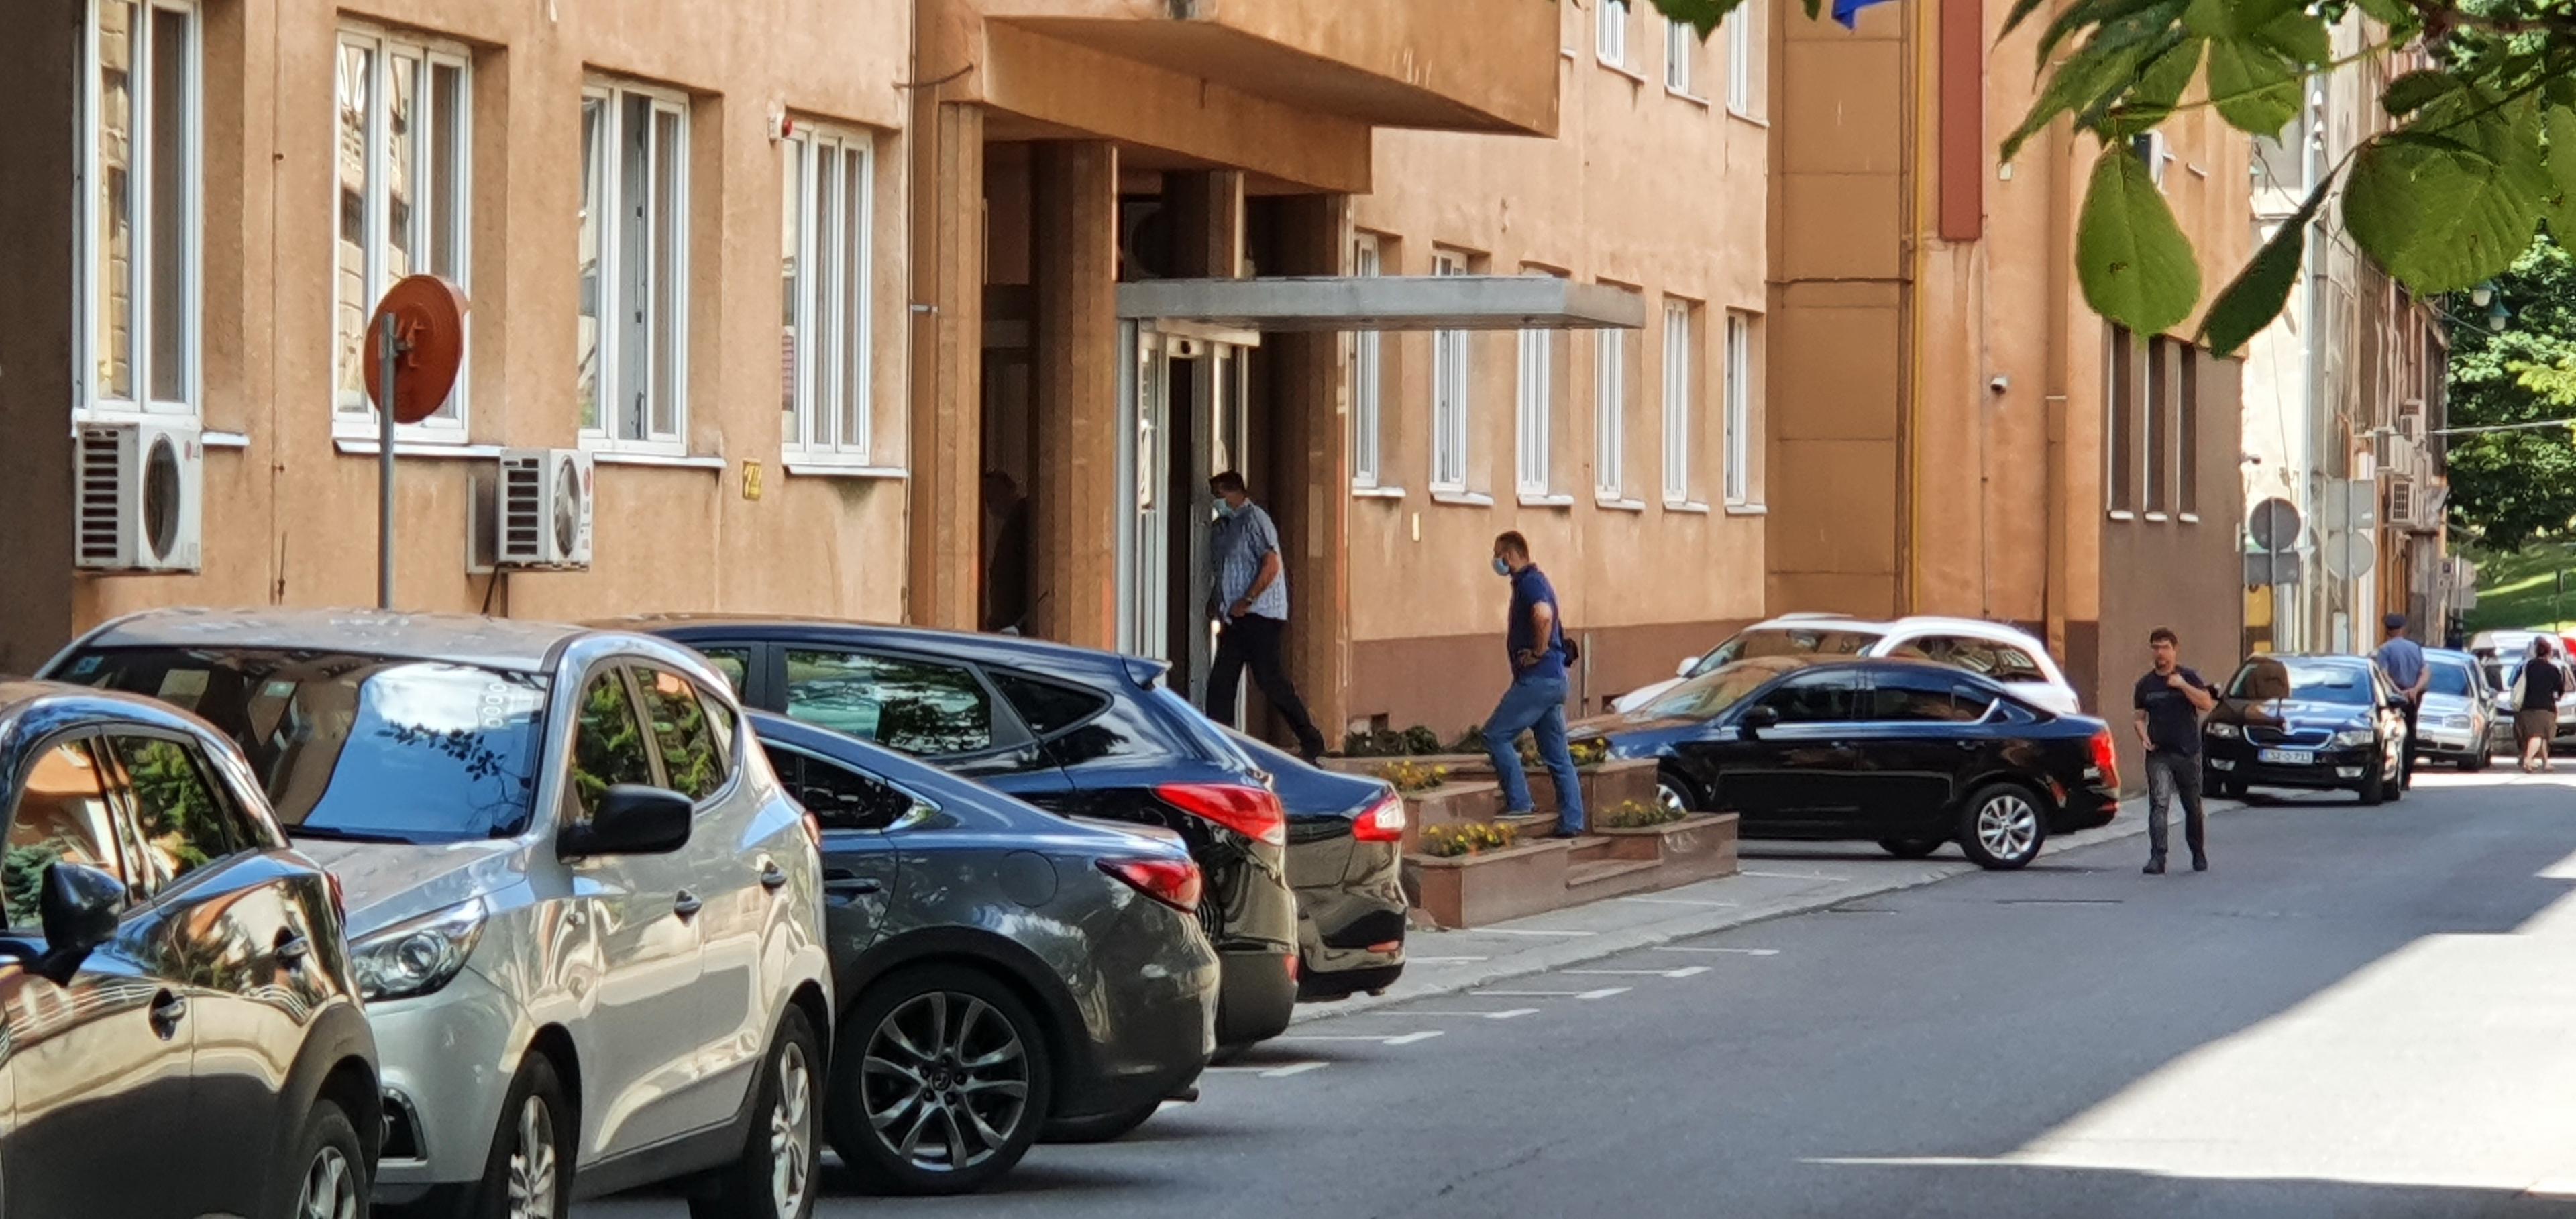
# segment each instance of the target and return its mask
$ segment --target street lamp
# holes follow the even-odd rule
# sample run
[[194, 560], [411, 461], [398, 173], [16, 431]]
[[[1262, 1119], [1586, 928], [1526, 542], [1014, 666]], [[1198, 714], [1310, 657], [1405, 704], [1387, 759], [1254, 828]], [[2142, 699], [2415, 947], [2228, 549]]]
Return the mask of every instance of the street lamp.
[[2494, 300], [2489, 304], [2486, 321], [2488, 329], [2492, 332], [2500, 333], [2506, 328], [2510, 315], [2509, 311], [2501, 300]]
[[2494, 289], [2491, 282], [2482, 282], [2470, 290], [2470, 297], [2473, 305], [2479, 308], [2486, 308], [2493, 299]]

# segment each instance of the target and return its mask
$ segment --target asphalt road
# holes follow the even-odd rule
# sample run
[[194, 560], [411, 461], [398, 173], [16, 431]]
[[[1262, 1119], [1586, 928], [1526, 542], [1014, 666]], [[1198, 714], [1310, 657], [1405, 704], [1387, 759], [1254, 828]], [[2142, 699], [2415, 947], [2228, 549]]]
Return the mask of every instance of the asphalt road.
[[[2213, 825], [2212, 873], [2141, 877], [2139, 838], [2047, 857], [2022, 874], [1977, 874], [1463, 994], [1300, 1026], [1115, 1146], [1039, 1148], [1000, 1192], [952, 1201], [860, 1198], [834, 1173], [820, 1214], [835, 1216], [1979, 1216], [2576, 1216], [2576, 774], [2534, 779], [2511, 773], [2426, 775], [2404, 802], [2378, 809], [2307, 799], [2230, 814]], [[686, 1209], [667, 1192], [590, 1204], [577, 1213], [598, 1219], [677, 1219]], [[1869, 850], [1765, 853], [1870, 868]]]

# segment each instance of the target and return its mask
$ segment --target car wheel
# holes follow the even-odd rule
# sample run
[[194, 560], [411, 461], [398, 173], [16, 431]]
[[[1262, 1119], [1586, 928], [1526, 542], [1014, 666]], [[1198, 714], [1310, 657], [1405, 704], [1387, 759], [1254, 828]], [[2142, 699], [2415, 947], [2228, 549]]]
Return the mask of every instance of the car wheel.
[[285, 1213], [291, 1219], [362, 1219], [369, 1214], [370, 1185], [363, 1147], [349, 1118], [335, 1101], [316, 1099], [298, 1143], [299, 1153], [291, 1164], [300, 1167], [300, 1174], [286, 1194], [292, 1198], [292, 1209]]
[[1937, 852], [1948, 840], [1939, 838], [1889, 838], [1878, 841], [1881, 847], [1896, 858], [1911, 860], [1926, 858]]
[[790, 1006], [784, 1014], [766, 1063], [755, 1081], [751, 1121], [741, 1153], [734, 1161], [710, 1173], [688, 1202], [692, 1219], [807, 1219], [814, 1209], [820, 1150], [818, 1099], [823, 1089], [817, 1040], [801, 1010]]
[[2388, 786], [2384, 767], [2373, 767], [2363, 780], [2358, 790], [2359, 802], [2365, 806], [2378, 806], [2386, 803]]
[[2481, 772], [2487, 769], [2491, 763], [2491, 757], [2488, 753], [2472, 749], [2471, 753], [2463, 757], [2459, 764], [2461, 770], [2470, 773]]
[[1696, 784], [1678, 774], [1660, 770], [1657, 777], [1657, 802], [1664, 809], [1685, 814], [1704, 811], [1714, 811], [1711, 802], [1702, 798]]
[[906, 970], [877, 984], [856, 1004], [845, 1024], [829, 1109], [832, 1146], [863, 1181], [878, 1191], [911, 1194], [960, 1194], [979, 1190], [1009, 1171], [1032, 1145], [1048, 1110], [1052, 1082], [1042, 1029], [1025, 1005], [1004, 986], [985, 974], [963, 967], [937, 966]]
[[1042, 1137], [1048, 1143], [1078, 1144], [1111, 1142], [1124, 1137], [1141, 1126], [1159, 1111], [1163, 1101], [1156, 1099], [1125, 1110], [1089, 1118], [1050, 1121], [1045, 1125]]
[[471, 1193], [465, 1213], [480, 1219], [565, 1219], [570, 1215], [575, 1110], [567, 1098], [551, 1060], [533, 1053], [522, 1065], [507, 1094], [483, 1178]]
[[2028, 789], [2012, 783], [1994, 783], [1975, 791], [1962, 809], [1959, 839], [1965, 855], [1982, 867], [1993, 870], [2017, 870], [2035, 859], [2045, 837], [2045, 824], [2036, 798]]

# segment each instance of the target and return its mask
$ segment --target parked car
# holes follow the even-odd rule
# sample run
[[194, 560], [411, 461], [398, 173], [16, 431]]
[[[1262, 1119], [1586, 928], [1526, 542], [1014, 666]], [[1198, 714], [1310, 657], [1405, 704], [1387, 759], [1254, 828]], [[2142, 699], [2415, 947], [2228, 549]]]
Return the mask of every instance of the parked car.
[[970, 1193], [1008, 1172], [1040, 1134], [1069, 1141], [1118, 1137], [1146, 1121], [1166, 1098], [1188, 1094], [1215, 1048], [1218, 960], [1197, 920], [1202, 875], [1174, 833], [1063, 820], [999, 792], [840, 733], [757, 711], [749, 719], [781, 782], [821, 821], [827, 915], [841, 1031], [825, 1106], [832, 1145], [851, 1169], [877, 1188], [904, 1193]]
[[2251, 657], [2237, 670], [2204, 722], [2205, 787], [2214, 794], [2237, 798], [2253, 787], [2355, 791], [2365, 806], [2403, 797], [2404, 699], [2370, 658], [2341, 655], [2280, 654]]
[[458, 616], [279, 610], [151, 612], [104, 625], [52, 660], [48, 674], [85, 684], [157, 696], [205, 717], [240, 745], [293, 840], [334, 872], [348, 894], [355, 972], [383, 1056], [384, 1142], [376, 1198], [479, 1216], [565, 1215], [574, 1199], [678, 1177], [703, 1177], [696, 1215], [800, 1219], [812, 1210], [819, 1116], [813, 1104], [832, 1018], [815, 826], [782, 790], [745, 730], [724, 680], [690, 652], [647, 636]]
[[1161, 682], [1165, 667], [1156, 662], [1015, 637], [806, 619], [669, 615], [624, 619], [623, 624], [696, 648], [734, 680], [746, 704], [865, 739], [981, 782], [1050, 811], [1179, 831], [1205, 876], [1199, 915], [1223, 962], [1217, 1033], [1222, 1047], [1246, 1046], [1285, 1031], [1297, 993], [1297, 912], [1285, 869], [1286, 823], [1269, 778], [1227, 735]]
[[1407, 816], [1401, 796], [1384, 780], [1341, 773], [1310, 765], [1266, 742], [1229, 730], [1237, 745], [1271, 776], [1287, 821], [1286, 873], [1297, 898], [1301, 1000], [1329, 1001], [1387, 988], [1402, 975], [1409, 904], [1401, 883], [1402, 840]]
[[2059, 714], [2080, 714], [2080, 700], [2042, 641], [2018, 629], [1976, 619], [1916, 616], [1889, 621], [1869, 621], [1842, 615], [1804, 613], [1781, 616], [1746, 628], [1703, 655], [1683, 659], [1676, 678], [1649, 685], [1615, 700], [1613, 709], [1625, 713], [1642, 709], [1685, 680], [1741, 660], [1772, 656], [1813, 655], [1927, 660], [1972, 672], [1996, 682], [2028, 704]]
[[0, 867], [0, 1114], [0, 1194], [12, 1216], [361, 1215], [375, 1162], [380, 1124], [375, 1044], [361, 1007], [337, 888], [315, 860], [288, 845], [242, 756], [206, 725], [155, 702], [47, 682], [0, 681], [0, 765], [9, 815]]
[[2019, 869], [2035, 859], [2048, 836], [2106, 824], [2118, 811], [2118, 777], [2112, 737], [2102, 720], [2041, 709], [1991, 680], [1944, 665], [1904, 660], [1848, 660], [1824, 654], [1773, 655], [1727, 664], [1683, 683], [1638, 713], [1586, 720], [1574, 735], [1607, 740], [1612, 757], [1657, 759], [1660, 797], [1669, 808], [1736, 812], [1743, 837], [1873, 841], [1902, 858], [1921, 858], [1956, 840], [1970, 859], [1989, 869]]
[[2466, 772], [2486, 769], [2498, 740], [2496, 700], [2475, 657], [2466, 652], [2427, 649], [2426, 661], [2433, 675], [2422, 705], [2418, 710], [2415, 750], [2420, 758], [2453, 762]]
[[[2562, 654], [2553, 654], [2549, 661], [2560, 670], [2562, 693], [2558, 701], [2556, 727], [2553, 737], [2554, 746], [2561, 748], [2576, 746], [2576, 668]], [[2483, 662], [2501, 707], [2508, 702], [2515, 683], [2530, 658], [2527, 650], [2519, 655], [2507, 653]], [[2511, 715], [2508, 711], [2503, 716], [2510, 728]]]

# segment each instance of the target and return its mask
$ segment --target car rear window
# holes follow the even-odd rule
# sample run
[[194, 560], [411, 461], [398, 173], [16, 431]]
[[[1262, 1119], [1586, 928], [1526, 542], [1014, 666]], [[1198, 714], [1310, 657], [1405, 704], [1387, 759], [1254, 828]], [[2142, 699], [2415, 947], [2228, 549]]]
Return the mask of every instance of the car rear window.
[[988, 670], [989, 674], [1032, 733], [1042, 739], [1059, 733], [1099, 714], [1110, 705], [1111, 699], [1095, 691], [1084, 690], [1003, 670]]
[[1148, 695], [1148, 699], [1160, 705], [1178, 730], [1186, 736], [1193, 749], [1202, 759], [1223, 765], [1248, 770], [1258, 769], [1252, 759], [1196, 707], [1166, 686], [1158, 684]]

